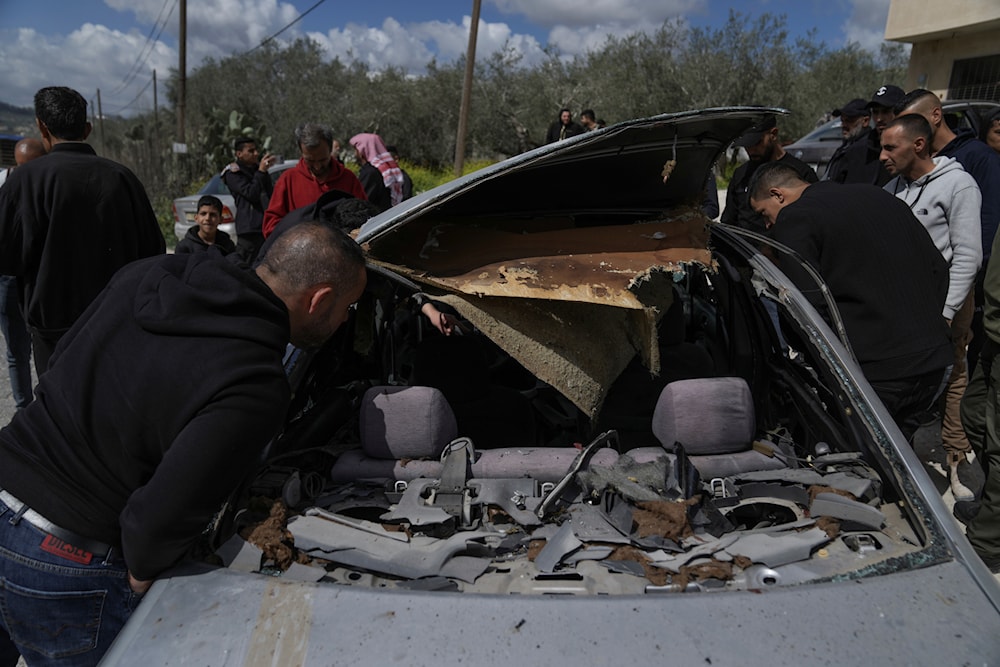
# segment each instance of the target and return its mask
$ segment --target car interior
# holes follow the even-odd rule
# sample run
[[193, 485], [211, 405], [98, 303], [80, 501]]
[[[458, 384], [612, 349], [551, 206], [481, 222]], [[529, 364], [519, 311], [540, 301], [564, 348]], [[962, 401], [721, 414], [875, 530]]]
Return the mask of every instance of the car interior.
[[[880, 435], [854, 388], [832, 372], [822, 345], [799, 325], [755, 272], [739, 239], [715, 232], [710, 260], [672, 264], [653, 319], [653, 345], [630, 350], [590, 403], [571, 392], [576, 375], [545, 374], [551, 359], [539, 359], [462, 315], [461, 302], [433, 281], [417, 282], [372, 261], [368, 287], [349, 320], [323, 349], [300, 356], [289, 376], [296, 390], [286, 430], [270, 445], [262, 472], [238, 493], [207, 537], [216, 562], [253, 571], [345, 585], [504, 594], [601, 594], [745, 590], [863, 576], [876, 570], [946, 557], [935, 551], [934, 529], [908, 501], [903, 480], [878, 445]], [[590, 339], [602, 332], [599, 316], [617, 322], [623, 308], [603, 306], [588, 311], [588, 319], [567, 321], [561, 335]], [[444, 337], [420, 312], [418, 293], [462, 322], [453, 335]], [[254, 537], [256, 527], [277, 516], [283, 525], [278, 538], [291, 557], [281, 562]]]

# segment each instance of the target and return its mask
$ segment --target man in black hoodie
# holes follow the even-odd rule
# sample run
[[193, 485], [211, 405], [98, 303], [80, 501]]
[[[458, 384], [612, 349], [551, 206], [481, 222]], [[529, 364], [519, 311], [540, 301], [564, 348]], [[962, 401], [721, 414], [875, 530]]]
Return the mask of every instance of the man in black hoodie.
[[122, 269], [66, 335], [37, 387], [37, 400], [18, 413], [0, 435], [0, 589], [0, 659], [19, 650], [30, 664], [43, 655], [68, 655], [73, 666], [97, 663], [155, 577], [180, 560], [230, 493], [258, 465], [261, 451], [282, 426], [291, 393], [281, 361], [288, 341], [300, 347], [318, 347], [335, 332], [365, 288], [366, 276], [361, 249], [345, 234], [318, 223], [302, 223], [279, 238], [262, 264], [252, 271], [213, 253], [170, 255], [136, 262]]

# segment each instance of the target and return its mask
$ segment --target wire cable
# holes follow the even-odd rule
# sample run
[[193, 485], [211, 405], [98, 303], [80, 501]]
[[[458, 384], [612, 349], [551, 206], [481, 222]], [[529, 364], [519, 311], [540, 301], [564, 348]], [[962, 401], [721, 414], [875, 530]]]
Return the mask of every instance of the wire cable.
[[177, 4], [178, 0], [174, 0], [165, 16], [162, 14], [171, 0], [164, 0], [164, 3], [156, 20], [151, 28], [146, 40], [137, 57], [135, 62], [123, 79], [122, 83], [114, 90], [109, 94], [114, 95], [122, 91], [132, 82], [148, 59], [151, 55], [156, 43], [169, 20]]
[[263, 40], [256, 46], [244, 53], [246, 55], [252, 53], [274, 39], [288, 29], [294, 25], [319, 6], [326, 0], [319, 0], [314, 5], [305, 11], [292, 21], [276, 32]]

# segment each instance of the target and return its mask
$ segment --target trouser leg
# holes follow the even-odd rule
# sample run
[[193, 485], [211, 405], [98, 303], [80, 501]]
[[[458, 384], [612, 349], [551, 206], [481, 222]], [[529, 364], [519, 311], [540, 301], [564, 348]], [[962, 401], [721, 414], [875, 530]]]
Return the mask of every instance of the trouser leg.
[[[997, 390], [1000, 385], [1000, 363], [988, 363], [984, 362], [982, 370], [986, 379], [986, 386], [984, 406], [982, 410], [984, 430], [983, 429], [982, 451], [976, 453], [982, 460], [986, 475], [979, 513], [968, 525], [966, 535], [978, 554], [985, 558], [1000, 558], [1000, 397]], [[977, 390], [966, 404], [965, 412], [971, 416], [979, 410], [974, 403], [981, 393]], [[972, 427], [976, 427], [973, 418]]]
[[968, 383], [966, 351], [974, 307], [974, 295], [970, 293], [962, 307], [955, 315], [951, 325], [954, 357], [954, 366], [945, 391], [941, 430], [943, 447], [952, 457], [970, 451], [970, 445], [963, 428], [960, 413], [960, 404]]
[[18, 278], [11, 276], [0, 276], [0, 329], [6, 342], [6, 355], [12, 393], [16, 407], [21, 408], [29, 404], [33, 398], [32, 392], [31, 359], [31, 343], [19, 302]]

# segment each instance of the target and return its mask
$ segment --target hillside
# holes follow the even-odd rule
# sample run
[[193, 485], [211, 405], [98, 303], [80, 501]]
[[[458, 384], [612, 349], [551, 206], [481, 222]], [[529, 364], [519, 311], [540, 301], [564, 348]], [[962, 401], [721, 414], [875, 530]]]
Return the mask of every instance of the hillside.
[[0, 101], [0, 134], [37, 135], [37, 130], [35, 125], [34, 110], [26, 107], [19, 107]]

